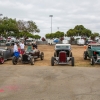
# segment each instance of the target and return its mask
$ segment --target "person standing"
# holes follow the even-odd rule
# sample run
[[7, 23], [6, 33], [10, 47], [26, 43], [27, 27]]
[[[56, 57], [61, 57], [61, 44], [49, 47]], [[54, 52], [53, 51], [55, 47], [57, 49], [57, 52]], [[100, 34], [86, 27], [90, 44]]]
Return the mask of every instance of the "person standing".
[[22, 43], [20, 43], [21, 54], [23, 54], [25, 51], [25, 46], [23, 40]]
[[35, 41], [32, 45], [34, 46], [32, 47], [37, 49], [37, 45]]
[[18, 52], [18, 47], [16, 43], [15, 43], [13, 48], [13, 52]]
[[18, 50], [18, 46], [17, 45], [19, 44], [14, 43], [13, 51], [14, 53], [13, 54], [15, 57], [19, 57], [20, 55], [19, 51]]

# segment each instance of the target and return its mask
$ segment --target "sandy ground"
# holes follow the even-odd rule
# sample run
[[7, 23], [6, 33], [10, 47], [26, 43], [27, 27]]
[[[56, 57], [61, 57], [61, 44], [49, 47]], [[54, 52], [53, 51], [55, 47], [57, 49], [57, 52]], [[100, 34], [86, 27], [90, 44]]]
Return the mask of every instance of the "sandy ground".
[[[51, 66], [51, 58], [54, 54], [54, 45], [38, 45], [38, 49], [43, 52], [44, 52], [44, 60], [37, 59], [35, 62], [35, 66]], [[90, 67], [91, 65], [90, 64], [90, 60], [84, 60], [83, 57], [83, 53], [85, 50], [84, 46], [72, 45], [71, 48], [72, 46], [72, 51], [75, 61], [75, 66], [81, 66]], [[5, 61], [4, 65], [8, 65], [6, 64], [11, 65], [12, 65], [12, 60], [7, 60], [9, 61]], [[22, 63], [18, 63], [18, 65], [22, 65]], [[96, 66], [100, 66], [98, 65], [93, 65]], [[59, 66], [61, 65], [57, 65], [55, 66]], [[24, 65], [26, 65], [25, 63]], [[66, 66], [65, 64], [64, 66]]]

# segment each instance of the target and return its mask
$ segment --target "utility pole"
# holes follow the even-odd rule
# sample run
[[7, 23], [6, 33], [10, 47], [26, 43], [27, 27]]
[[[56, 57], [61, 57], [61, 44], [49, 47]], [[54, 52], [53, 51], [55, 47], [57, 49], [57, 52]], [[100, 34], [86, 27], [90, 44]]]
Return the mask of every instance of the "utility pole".
[[51, 16], [51, 34], [52, 32], [52, 19], [53, 15], [49, 15], [50, 18]]

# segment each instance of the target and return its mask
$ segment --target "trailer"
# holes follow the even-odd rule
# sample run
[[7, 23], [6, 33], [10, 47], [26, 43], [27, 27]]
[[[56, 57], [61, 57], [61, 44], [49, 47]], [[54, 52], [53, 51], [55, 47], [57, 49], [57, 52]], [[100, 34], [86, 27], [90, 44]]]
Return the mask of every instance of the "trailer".
[[78, 45], [84, 45], [85, 44], [85, 40], [83, 39], [78, 39], [77, 42]]

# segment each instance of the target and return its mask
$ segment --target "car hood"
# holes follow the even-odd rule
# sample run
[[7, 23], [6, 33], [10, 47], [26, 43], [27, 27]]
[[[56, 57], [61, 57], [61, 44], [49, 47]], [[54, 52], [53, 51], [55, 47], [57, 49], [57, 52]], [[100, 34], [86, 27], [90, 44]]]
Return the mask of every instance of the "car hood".
[[97, 49], [93, 48], [92, 51], [95, 51], [100, 52], [100, 49], [95, 48]]
[[1, 49], [0, 47], [0, 51], [7, 51], [5, 49]]
[[10, 42], [6, 42], [6, 44], [8, 43], [12, 43]]

